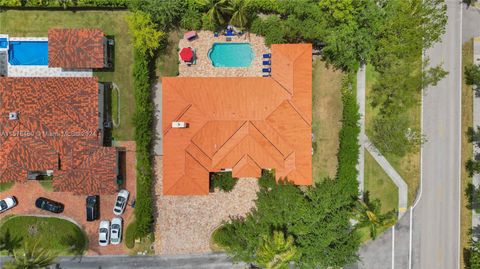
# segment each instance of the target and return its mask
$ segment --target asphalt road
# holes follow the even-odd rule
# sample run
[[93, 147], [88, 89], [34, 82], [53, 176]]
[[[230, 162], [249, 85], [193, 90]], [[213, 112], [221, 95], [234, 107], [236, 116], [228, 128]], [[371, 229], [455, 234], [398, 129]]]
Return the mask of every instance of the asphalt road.
[[461, 6], [459, 0], [446, 0], [448, 20], [446, 28], [446, 34], [442, 37], [442, 41], [436, 44], [426, 52], [432, 66], [443, 63], [444, 69], [450, 73], [436, 86], [429, 88], [424, 96], [423, 109], [423, 131], [428, 141], [423, 145], [422, 164], [422, 172], [423, 178], [421, 195], [413, 213], [413, 251], [412, 260], [414, 269], [452, 269], [459, 268], [459, 221], [460, 146], [461, 98], [460, 80], [461, 76]]
[[[224, 254], [211, 254], [193, 255], [163, 256], [107, 256], [85, 257], [72, 259], [72, 257], [63, 257], [59, 258], [58, 264], [51, 266], [51, 269], [194, 269], [244, 269], [249, 268], [244, 264], [232, 264], [231, 260]], [[7, 260], [4, 256], [2, 261], [0, 258], [0, 265]]]

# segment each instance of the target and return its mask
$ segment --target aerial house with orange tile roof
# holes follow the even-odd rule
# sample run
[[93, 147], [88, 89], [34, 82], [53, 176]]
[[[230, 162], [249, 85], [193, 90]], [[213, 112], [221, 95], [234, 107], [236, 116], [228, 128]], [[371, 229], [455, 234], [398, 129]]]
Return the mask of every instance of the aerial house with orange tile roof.
[[310, 44], [286, 44], [271, 46], [271, 77], [162, 77], [163, 89], [163, 194], [168, 195], [207, 195], [209, 191], [209, 172], [232, 171], [232, 177], [260, 177], [262, 169], [274, 169], [277, 178], [286, 178], [298, 185], [312, 185], [312, 147], [311, 143], [312, 101], [312, 48]]

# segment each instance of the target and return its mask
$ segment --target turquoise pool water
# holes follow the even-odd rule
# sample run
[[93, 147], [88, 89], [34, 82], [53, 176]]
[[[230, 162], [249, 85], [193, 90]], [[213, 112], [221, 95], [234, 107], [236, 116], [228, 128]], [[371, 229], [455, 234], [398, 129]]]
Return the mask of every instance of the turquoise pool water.
[[214, 43], [212, 47], [209, 51], [208, 56], [212, 62], [214, 67], [249, 67], [251, 64], [255, 56], [251, 46], [249, 43]]
[[12, 65], [48, 65], [48, 41], [9, 41], [9, 63]]

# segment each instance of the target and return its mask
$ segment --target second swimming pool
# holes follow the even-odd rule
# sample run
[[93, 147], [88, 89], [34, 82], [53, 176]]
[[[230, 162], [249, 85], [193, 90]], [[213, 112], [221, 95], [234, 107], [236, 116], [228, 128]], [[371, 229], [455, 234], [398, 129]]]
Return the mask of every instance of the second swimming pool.
[[8, 55], [9, 53], [9, 63], [12, 65], [48, 65], [48, 41], [10, 41]]
[[212, 47], [209, 51], [208, 56], [212, 62], [214, 67], [248, 67], [250, 66], [255, 55], [250, 44], [248, 43], [214, 43]]

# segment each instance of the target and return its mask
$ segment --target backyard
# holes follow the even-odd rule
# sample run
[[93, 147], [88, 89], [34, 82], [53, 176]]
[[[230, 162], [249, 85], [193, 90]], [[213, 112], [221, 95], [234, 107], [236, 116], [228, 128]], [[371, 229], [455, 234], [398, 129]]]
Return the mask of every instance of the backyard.
[[[407, 183], [408, 187], [408, 204], [410, 204], [414, 201], [419, 184], [420, 176], [420, 150], [419, 148], [413, 152], [411, 152], [402, 157], [400, 157], [394, 154], [383, 154], [386, 158]], [[378, 74], [371, 65], [367, 65], [366, 72], [366, 89], [365, 122], [366, 132], [367, 136], [372, 137], [373, 119], [378, 113], [378, 109], [373, 108], [371, 105], [371, 97], [370, 93], [373, 85], [377, 79]], [[420, 105], [414, 106], [407, 111], [407, 115], [418, 129], [420, 129], [421, 106]]]
[[[20, 248], [23, 243], [28, 240], [32, 243], [38, 244], [38, 246], [57, 252], [62, 255], [78, 255], [83, 254], [88, 243], [86, 235], [78, 226], [71, 222], [63, 219], [48, 217], [20, 216], [13, 215], [3, 219], [0, 223], [0, 238], [10, 237], [9, 244], [14, 249]], [[6, 254], [5, 251], [0, 254]]]
[[312, 107], [313, 109], [312, 114], [313, 118], [312, 123], [312, 131], [314, 135], [313, 145], [314, 151], [312, 159], [314, 182], [320, 181], [326, 177], [334, 178], [337, 167], [337, 158], [339, 131], [341, 127], [342, 109], [342, 101], [341, 92], [343, 73], [327, 67], [324, 62], [316, 59], [313, 65], [313, 87], [312, 91], [313, 101]]
[[[129, 11], [57, 11], [9, 10], [0, 12], [0, 33], [9, 35], [15, 37], [43, 37], [47, 36], [48, 29], [53, 28], [101, 28], [107, 36], [113, 36], [115, 40], [115, 48], [114, 71], [102, 71], [94, 72], [94, 75], [98, 77], [99, 81], [112, 82], [118, 86], [120, 93], [120, 125], [113, 130], [113, 136], [115, 140], [133, 140], [133, 114], [135, 110], [133, 91], [133, 77], [132, 73], [133, 59], [132, 41], [125, 18]], [[117, 101], [112, 104], [117, 106]], [[116, 111], [116, 106], [112, 109]]]

